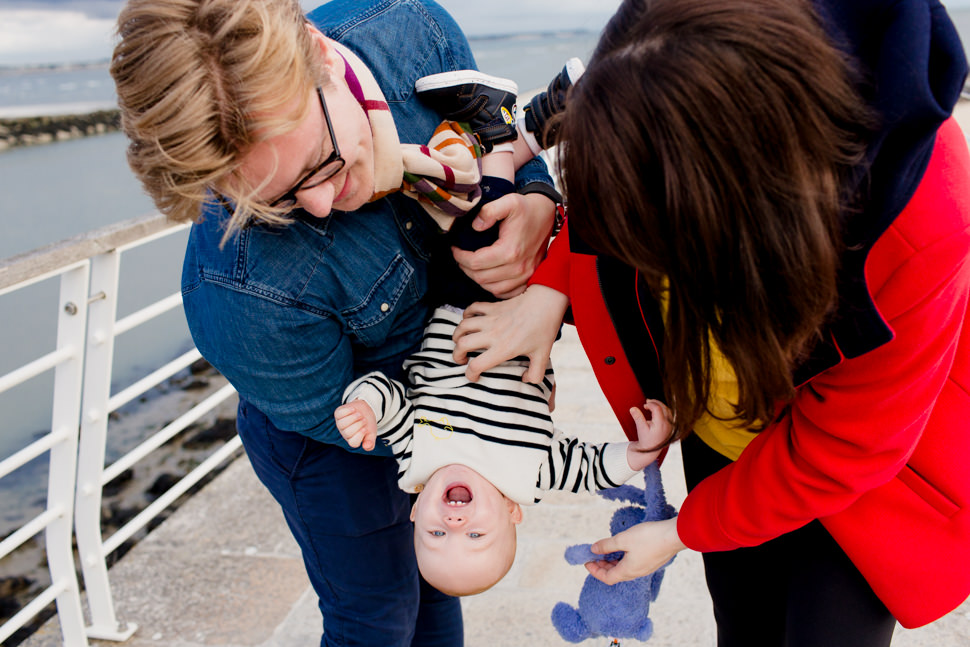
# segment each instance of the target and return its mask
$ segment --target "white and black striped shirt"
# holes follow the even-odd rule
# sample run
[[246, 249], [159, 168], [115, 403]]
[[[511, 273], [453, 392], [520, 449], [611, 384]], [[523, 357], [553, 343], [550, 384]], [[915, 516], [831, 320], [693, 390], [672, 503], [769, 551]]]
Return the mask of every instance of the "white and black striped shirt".
[[454, 363], [452, 334], [462, 315], [439, 307], [427, 327], [421, 349], [404, 363], [409, 387], [373, 372], [350, 384], [344, 395], [344, 402], [363, 398], [373, 409], [378, 421], [378, 439], [390, 445], [399, 463], [399, 487], [413, 493], [440, 467], [458, 463], [477, 471], [511, 499], [522, 504], [536, 503], [544, 490], [594, 491], [619, 485], [638, 473], [630, 469], [626, 457], [627, 442], [590, 444], [559, 436], [554, 430], [548, 404], [555, 383], [551, 367], [539, 385], [521, 381], [529, 360], [516, 358], [483, 373], [476, 383], [465, 378], [465, 366]]

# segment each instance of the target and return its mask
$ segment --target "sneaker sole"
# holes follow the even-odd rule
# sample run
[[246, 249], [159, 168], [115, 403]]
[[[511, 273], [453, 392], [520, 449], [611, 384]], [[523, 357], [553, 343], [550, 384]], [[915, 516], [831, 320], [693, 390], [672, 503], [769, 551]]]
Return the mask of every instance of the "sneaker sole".
[[415, 91], [421, 92], [443, 88], [452, 87], [458, 84], [476, 83], [494, 89], [518, 95], [518, 87], [516, 83], [508, 79], [493, 76], [473, 70], [460, 70], [440, 73], [423, 77], [417, 80], [415, 84]]
[[571, 84], [575, 84], [576, 82], [581, 76], [585, 70], [585, 67], [581, 59], [574, 57], [566, 61], [565, 68], [566, 72]]

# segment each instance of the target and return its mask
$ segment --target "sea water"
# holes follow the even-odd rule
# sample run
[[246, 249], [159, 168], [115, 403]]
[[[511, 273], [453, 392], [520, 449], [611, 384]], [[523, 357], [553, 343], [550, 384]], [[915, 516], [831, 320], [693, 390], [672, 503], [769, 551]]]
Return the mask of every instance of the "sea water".
[[80, 114], [116, 107], [113, 83], [107, 72], [106, 64], [68, 67], [28, 69], [0, 69], [0, 118], [25, 117], [45, 115]]

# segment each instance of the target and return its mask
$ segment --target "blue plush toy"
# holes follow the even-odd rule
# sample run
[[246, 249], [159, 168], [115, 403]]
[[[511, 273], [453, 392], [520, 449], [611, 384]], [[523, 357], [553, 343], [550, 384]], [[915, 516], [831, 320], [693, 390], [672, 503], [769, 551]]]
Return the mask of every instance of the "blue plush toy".
[[[588, 574], [580, 594], [578, 608], [574, 608], [563, 602], [557, 603], [552, 612], [552, 623], [565, 641], [577, 643], [592, 637], [633, 638], [642, 641], [648, 640], [653, 632], [653, 624], [648, 615], [650, 603], [655, 600], [668, 563], [650, 575], [609, 586]], [[611, 520], [610, 529], [612, 536], [642, 522], [668, 519], [676, 515], [676, 510], [666, 502], [658, 464], [654, 463], [644, 469], [645, 483], [644, 491], [630, 485], [599, 491], [600, 495], [609, 500], [629, 501], [632, 505], [617, 509]], [[583, 564], [590, 561], [622, 558], [623, 552], [601, 555], [592, 553], [588, 543], [569, 547], [564, 555], [569, 564]]]

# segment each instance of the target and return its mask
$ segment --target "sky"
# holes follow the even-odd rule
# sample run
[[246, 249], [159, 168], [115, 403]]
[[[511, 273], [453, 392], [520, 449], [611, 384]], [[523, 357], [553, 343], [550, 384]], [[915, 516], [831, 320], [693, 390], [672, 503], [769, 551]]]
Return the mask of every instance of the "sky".
[[[0, 0], [0, 66], [35, 65], [101, 61], [109, 58], [113, 44], [114, 22], [123, 0]], [[473, 0], [439, 0], [470, 36], [516, 32], [600, 28], [619, 5], [620, 0], [493, 0], [483, 4]], [[320, 0], [300, 0], [305, 9], [310, 9], [320, 4]]]

